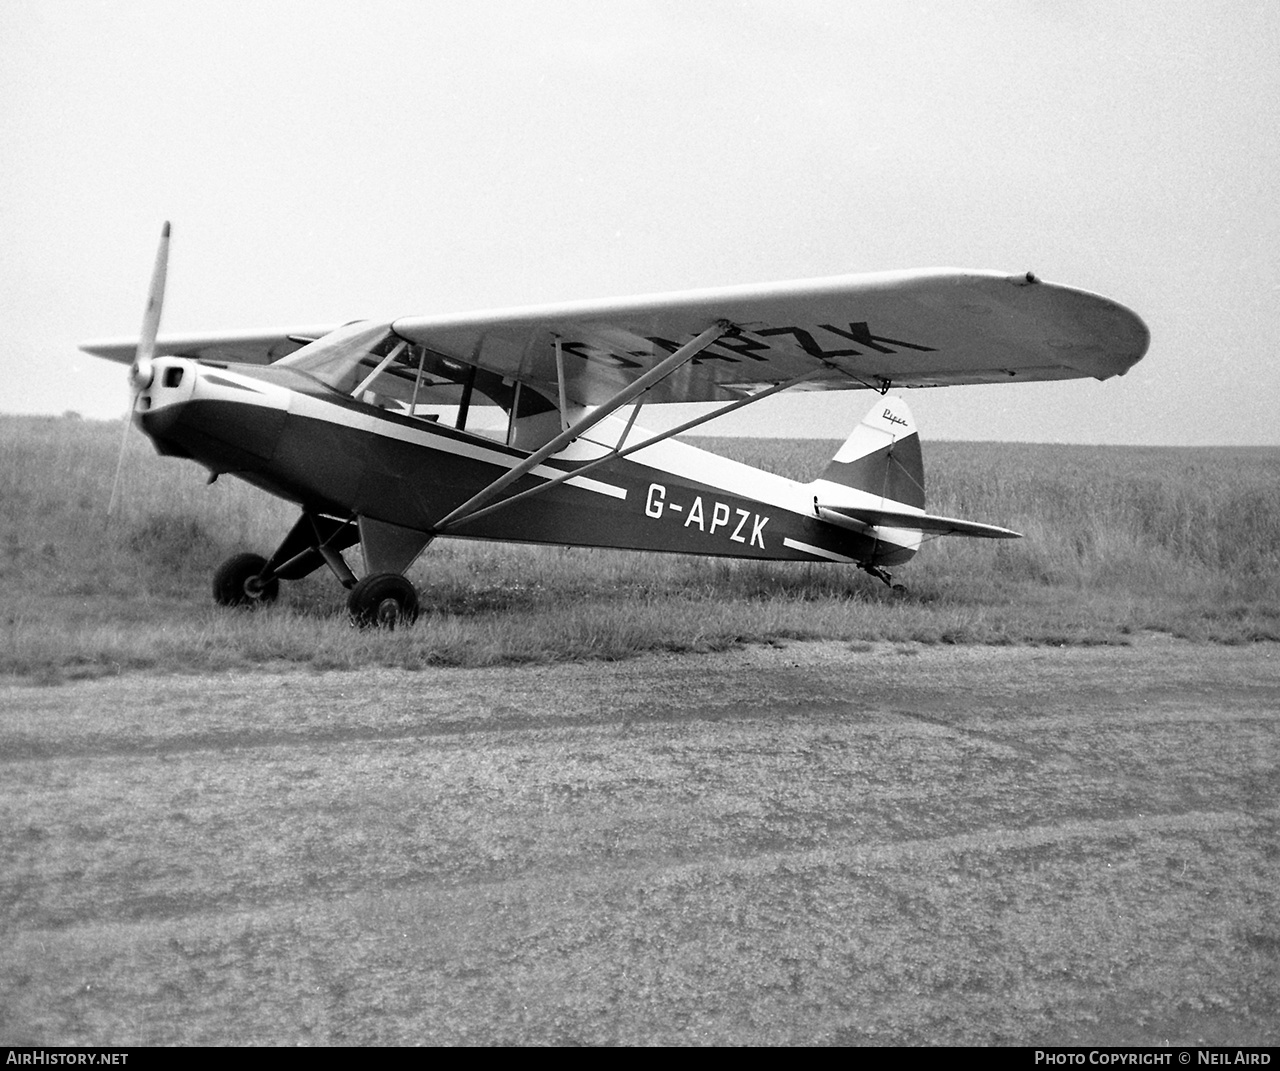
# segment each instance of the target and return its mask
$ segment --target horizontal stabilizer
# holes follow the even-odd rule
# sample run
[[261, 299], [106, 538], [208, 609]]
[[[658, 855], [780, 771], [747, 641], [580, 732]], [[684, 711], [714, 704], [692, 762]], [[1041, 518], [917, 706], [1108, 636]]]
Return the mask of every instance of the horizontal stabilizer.
[[816, 509], [822, 519], [834, 524], [858, 530], [880, 526], [925, 532], [983, 538], [1011, 539], [1021, 537], [1020, 533], [1002, 527], [929, 514], [858, 507], [828, 507], [817, 504]]

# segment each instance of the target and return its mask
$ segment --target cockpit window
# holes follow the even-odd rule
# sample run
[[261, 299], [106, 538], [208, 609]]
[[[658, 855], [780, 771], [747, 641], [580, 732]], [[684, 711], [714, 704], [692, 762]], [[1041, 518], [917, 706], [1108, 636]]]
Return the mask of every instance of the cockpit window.
[[553, 403], [533, 389], [518, 391], [512, 381], [418, 345], [411, 344], [396, 334], [390, 324], [359, 320], [331, 332], [276, 363], [304, 372], [336, 391], [382, 409], [418, 419], [438, 419], [442, 409], [456, 410], [461, 423], [470, 407], [493, 403], [510, 413], [514, 406], [521, 418], [555, 410]]

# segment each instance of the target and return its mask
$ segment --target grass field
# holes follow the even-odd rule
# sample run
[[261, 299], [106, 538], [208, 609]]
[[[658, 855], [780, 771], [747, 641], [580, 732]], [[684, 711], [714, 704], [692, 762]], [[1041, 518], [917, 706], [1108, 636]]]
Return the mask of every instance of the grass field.
[[[142, 669], [205, 671], [292, 663], [318, 668], [461, 666], [629, 657], [645, 651], [701, 651], [796, 638], [995, 644], [1115, 644], [1142, 630], [1225, 643], [1280, 639], [1280, 449], [1193, 449], [925, 443], [931, 511], [1009, 525], [1027, 536], [1010, 544], [944, 538], [928, 545], [899, 576], [910, 591], [899, 597], [852, 567], [738, 562], [618, 552], [438, 541], [411, 571], [426, 611], [415, 628], [388, 634], [355, 632], [347, 625], [343, 593], [325, 570], [286, 588], [279, 605], [258, 614], [229, 613], [213, 607], [208, 588], [216, 564], [239, 548], [270, 552], [294, 519], [292, 508], [228, 477], [208, 488], [195, 464], [156, 457], [141, 435], [130, 434], [124, 504], [109, 525], [104, 515], [119, 441], [119, 425], [60, 418], [0, 418], [0, 673], [50, 682]], [[698, 444], [799, 479], [813, 478], [838, 444], [827, 442], [720, 439]]]

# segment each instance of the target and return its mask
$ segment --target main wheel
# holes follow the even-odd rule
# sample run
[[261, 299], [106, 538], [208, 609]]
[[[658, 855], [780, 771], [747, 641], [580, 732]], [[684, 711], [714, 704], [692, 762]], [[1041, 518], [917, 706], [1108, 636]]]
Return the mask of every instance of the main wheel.
[[260, 554], [242, 553], [234, 556], [223, 563], [213, 575], [213, 593], [216, 603], [225, 606], [243, 606], [252, 607], [275, 602], [279, 593], [279, 581], [275, 577], [264, 583], [258, 579], [267, 562]]
[[403, 575], [396, 573], [383, 573], [367, 576], [359, 581], [351, 591], [348, 600], [348, 607], [354, 623], [361, 627], [373, 626], [392, 629], [399, 625], [413, 624], [418, 614], [417, 593], [413, 586]]

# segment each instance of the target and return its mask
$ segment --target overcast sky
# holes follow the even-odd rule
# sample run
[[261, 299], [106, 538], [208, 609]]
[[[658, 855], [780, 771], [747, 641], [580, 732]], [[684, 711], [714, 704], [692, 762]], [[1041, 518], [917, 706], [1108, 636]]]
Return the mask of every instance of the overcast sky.
[[[196, 4], [5, 0], [5, 54], [0, 66], [0, 364], [0, 411], [120, 416], [126, 405], [125, 369], [77, 352], [81, 339], [137, 332], [161, 221], [175, 225], [164, 329], [174, 331], [337, 322], [911, 267], [952, 266], [1021, 272], [1103, 293], [1138, 311], [1153, 332], [1150, 354], [1122, 380], [908, 392], [924, 438], [1163, 444], [1280, 444], [1280, 6], [1273, 1], [805, 2], [416, 2]], [[771, 401], [730, 420], [774, 434], [844, 435], [870, 403], [863, 391]]]

